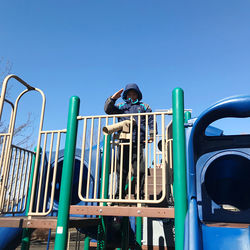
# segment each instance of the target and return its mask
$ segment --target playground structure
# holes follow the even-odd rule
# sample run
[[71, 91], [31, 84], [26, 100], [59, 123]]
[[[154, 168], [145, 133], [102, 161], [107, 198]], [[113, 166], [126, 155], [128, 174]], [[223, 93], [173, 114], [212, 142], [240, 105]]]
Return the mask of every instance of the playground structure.
[[[0, 134], [1, 187], [0, 192], [0, 227], [17, 228], [22, 234], [22, 249], [28, 249], [31, 229], [38, 228], [56, 229], [55, 249], [67, 249], [68, 228], [73, 227], [79, 228], [87, 235], [93, 235], [93, 229], [97, 236], [97, 249], [105, 249], [110, 247], [110, 238], [114, 233], [109, 223], [110, 217], [121, 217], [121, 243], [111, 246], [124, 249], [140, 249], [142, 244], [142, 218], [175, 218], [175, 249], [249, 249], [249, 220], [250, 216], [249, 187], [250, 180], [249, 159], [250, 135], [224, 136], [222, 131], [209, 126], [213, 121], [226, 117], [250, 117], [250, 97], [232, 98], [219, 102], [206, 111], [194, 123], [189, 112], [184, 109], [183, 91], [177, 87], [173, 92], [173, 102], [172, 109], [160, 112], [119, 115], [79, 116], [79, 97], [72, 97], [70, 101], [67, 129], [44, 131], [43, 124], [45, 105], [45, 97], [42, 91], [29, 85], [17, 76], [11, 75], [4, 79], [0, 101], [0, 118], [5, 102], [12, 106], [8, 131]], [[38, 91], [42, 97], [42, 104], [37, 146], [35, 152], [12, 145], [16, 116], [19, 100], [27, 91]], [[25, 90], [20, 93], [14, 105], [4, 97], [8, 82], [12, 77], [25, 86]], [[128, 176], [126, 186], [126, 197], [123, 197], [122, 181], [123, 156], [128, 148], [129, 157]], [[136, 127], [137, 137], [137, 172], [135, 175], [132, 165], [132, 137]], [[148, 121], [150, 117], [154, 122], [154, 141], [149, 143]], [[140, 143], [140, 127], [141, 121], [145, 122], [145, 146]], [[128, 217], [136, 217], [135, 237], [131, 241], [132, 233]], [[145, 158], [143, 176], [139, 167], [141, 161], [139, 153], [142, 146]], [[122, 116], [128, 119], [121, 124], [117, 124], [117, 118]], [[88, 249], [90, 237], [85, 237], [84, 249]], [[143, 184], [144, 196], [140, 196], [141, 183]], [[77, 137], [81, 138], [82, 144], [78, 146]], [[215, 244], [210, 239], [216, 236]], [[65, 138], [65, 147], [61, 143]], [[144, 184], [141, 178], [145, 178]], [[174, 192], [174, 204], [172, 198]]]
[[[67, 129], [48, 131], [43, 131], [43, 124], [45, 105], [45, 97], [42, 91], [29, 85], [17, 76], [9, 75], [3, 83], [0, 106], [0, 110], [3, 109], [8, 81], [14, 78], [27, 88], [17, 97], [15, 104], [10, 105], [14, 108], [9, 123], [9, 129], [7, 133], [2, 133], [1, 158], [2, 165], [1, 172], [2, 180], [1, 199], [1, 226], [25, 228], [22, 246], [29, 245], [28, 238], [30, 232], [29, 228], [57, 228], [55, 248], [62, 249], [66, 248], [68, 227], [87, 228], [94, 225], [96, 229], [102, 219], [98, 217], [86, 217], [86, 215], [103, 216], [123, 216], [125, 228], [122, 232], [126, 235], [126, 231], [129, 226], [126, 216], [137, 216], [137, 231], [136, 236], [137, 240], [141, 245], [141, 229], [142, 217], [174, 218], [174, 208], [164, 208], [156, 205], [167, 199], [170, 194], [171, 184], [166, 182], [167, 178], [171, 180], [172, 154], [166, 154], [167, 150], [172, 152], [172, 137], [166, 140], [169, 127], [165, 118], [173, 113], [170, 111], [150, 113], [154, 118], [155, 131], [153, 144], [148, 142], [148, 130], [146, 130], [145, 155], [145, 197], [141, 197], [132, 190], [133, 186], [138, 190], [141, 180], [140, 170], [138, 167], [136, 182], [132, 177], [132, 169], [129, 165], [127, 189], [127, 197], [121, 197], [122, 177], [119, 184], [115, 174], [122, 175], [122, 164], [120, 174], [117, 169], [118, 150], [120, 150], [121, 164], [123, 152], [123, 147], [131, 147], [133, 119], [144, 119], [147, 126], [149, 114], [129, 114], [129, 122], [126, 142], [122, 143], [116, 138], [117, 134], [103, 135], [102, 131], [103, 127], [116, 124], [117, 116], [79, 116], [79, 98], [75, 97], [71, 98], [70, 109]], [[22, 153], [15, 154], [12, 143], [19, 100], [27, 91], [38, 91], [42, 97], [42, 105], [36, 153], [29, 151], [29, 158], [25, 159]], [[82, 132], [82, 144], [80, 149], [76, 149], [76, 140], [77, 126]], [[60, 160], [60, 142], [66, 133], [66, 138], [63, 161]], [[128, 236], [124, 236], [120, 246], [124, 248], [129, 245]], [[100, 248], [105, 248], [105, 235], [97, 241]], [[148, 171], [149, 166], [154, 174], [154, 179], [149, 180]], [[119, 189], [119, 197], [114, 197], [115, 189]], [[156, 146], [162, 140], [161, 151]], [[155, 205], [152, 207], [145, 207], [140, 204]], [[56, 203], [58, 215], [54, 217]], [[73, 177], [73, 165], [75, 174], [78, 178]], [[73, 185], [72, 201], [71, 197], [72, 181]], [[156, 123], [158, 127], [158, 133], [156, 133]], [[169, 161], [167, 169], [165, 163]], [[138, 151], [141, 146], [138, 142]], [[119, 205], [109, 206], [114, 203]], [[160, 173], [157, 178], [156, 172]], [[69, 214], [74, 216], [69, 218]], [[138, 128], [140, 135], [140, 126]]]

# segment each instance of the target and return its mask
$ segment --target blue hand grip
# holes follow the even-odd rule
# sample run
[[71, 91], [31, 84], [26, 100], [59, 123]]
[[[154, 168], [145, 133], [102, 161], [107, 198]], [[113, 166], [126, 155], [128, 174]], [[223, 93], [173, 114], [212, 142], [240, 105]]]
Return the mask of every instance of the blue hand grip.
[[242, 118], [246, 117], [250, 117], [250, 96], [233, 96], [235, 97], [230, 97], [222, 100], [216, 103], [202, 113], [199, 117], [195, 123], [195, 126], [196, 134], [201, 134], [205, 135], [205, 129], [213, 122], [220, 119], [229, 117]]

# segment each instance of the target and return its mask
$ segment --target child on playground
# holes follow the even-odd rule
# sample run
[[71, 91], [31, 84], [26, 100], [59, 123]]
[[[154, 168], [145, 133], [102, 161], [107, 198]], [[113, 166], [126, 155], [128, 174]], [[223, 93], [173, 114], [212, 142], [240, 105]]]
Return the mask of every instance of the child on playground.
[[[121, 89], [108, 98], [105, 103], [104, 109], [107, 114], [121, 114], [144, 113], [152, 112], [152, 111], [148, 104], [141, 102], [142, 98], [142, 94], [137, 84], [134, 83], [125, 85], [125, 89]], [[132, 142], [132, 170], [133, 172], [131, 176], [133, 176], [132, 191], [135, 195], [135, 187], [137, 176], [137, 152], [138, 126], [140, 126], [140, 154], [139, 158], [140, 162], [140, 198], [143, 199], [144, 197], [144, 185], [145, 171], [144, 152], [145, 144], [146, 120], [146, 116], [141, 116], [140, 124], [138, 124], [138, 117], [134, 116], [136, 123], [133, 127]], [[122, 198], [125, 199], [125, 187], [128, 175], [129, 167], [129, 146], [124, 144], [123, 151], [123, 157], [122, 180]], [[149, 138], [149, 142], [153, 142], [154, 129], [154, 125], [153, 116], [148, 116]], [[119, 117], [117, 122], [130, 119], [130, 116], [126, 117]], [[121, 96], [124, 102], [117, 105], [115, 103]], [[119, 178], [120, 168], [119, 164], [118, 164], [118, 188], [119, 186]], [[121, 152], [119, 152], [118, 162], [120, 163]], [[116, 192], [116, 198], [118, 198], [119, 192]], [[127, 142], [127, 140], [121, 140], [121, 142]]]

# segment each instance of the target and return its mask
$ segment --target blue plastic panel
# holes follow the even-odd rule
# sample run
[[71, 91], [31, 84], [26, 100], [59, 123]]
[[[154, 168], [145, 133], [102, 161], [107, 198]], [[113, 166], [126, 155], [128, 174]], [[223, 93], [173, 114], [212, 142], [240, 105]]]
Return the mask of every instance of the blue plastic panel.
[[249, 228], [232, 228], [214, 227], [210, 227], [202, 224], [203, 249], [204, 250], [249, 250], [250, 248]]

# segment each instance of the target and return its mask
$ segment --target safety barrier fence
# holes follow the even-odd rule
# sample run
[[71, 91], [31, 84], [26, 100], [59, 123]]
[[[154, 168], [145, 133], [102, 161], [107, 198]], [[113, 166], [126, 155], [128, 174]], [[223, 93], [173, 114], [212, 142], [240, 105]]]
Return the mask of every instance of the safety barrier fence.
[[[144, 113], [124, 115], [78, 116], [77, 119], [79, 124], [78, 135], [82, 140], [79, 146], [81, 153], [78, 192], [79, 199], [84, 202], [133, 203], [159, 203], [170, 196], [172, 181], [172, 152], [171, 109], [163, 112]], [[36, 156], [33, 172], [32, 189], [28, 215], [46, 215], [52, 212], [55, 193], [58, 197], [60, 184], [58, 180], [62, 170], [58, 171], [59, 150], [63, 148], [60, 144], [62, 134], [66, 134], [66, 130], [48, 131], [42, 131], [44, 113], [45, 97], [40, 90], [32, 87], [16, 76], [10, 75], [4, 81], [2, 91], [4, 97], [9, 79], [14, 78], [20, 82], [27, 88], [17, 98], [15, 104], [1, 98], [0, 103], [0, 111], [2, 112], [4, 100], [12, 105], [12, 110], [8, 132], [0, 134], [1, 149], [0, 154], [1, 171], [0, 208], [2, 213], [17, 212], [24, 212], [27, 198], [27, 190], [32, 159], [31, 152], [17, 147], [12, 146], [17, 108], [20, 98], [30, 90], [35, 90], [41, 93], [43, 100]], [[109, 156], [103, 148], [104, 143], [107, 138], [112, 138], [107, 142], [112, 148]], [[104, 186], [108, 181], [109, 187], [108, 197], [104, 196]], [[109, 175], [103, 175], [102, 185], [100, 183], [101, 174], [107, 171]], [[110, 164], [107, 164], [106, 158], [110, 158]], [[120, 121], [125, 122], [121, 128]], [[152, 176], [149, 176], [149, 168]], [[112, 137], [104, 136], [108, 134]]]
[[[15, 125], [18, 107], [21, 98], [30, 91], [36, 91], [41, 95], [42, 99], [41, 115], [40, 120], [39, 130], [42, 131], [45, 103], [45, 96], [41, 90], [33, 87], [17, 76], [15, 75], [8, 75], [3, 81], [0, 99], [0, 122], [2, 130], [0, 134], [0, 213], [23, 213], [26, 208], [28, 185], [32, 160], [33, 152], [29, 150], [13, 145], [13, 139], [15, 136]], [[26, 88], [19, 94], [14, 102], [12, 102], [6, 98], [8, 84], [11, 79], [14, 79]], [[11, 107], [11, 113], [9, 122], [6, 125], [2, 120], [2, 116], [5, 103], [9, 104]]]
[[[171, 115], [171, 111], [165, 112], [158, 112], [146, 114], [139, 114], [103, 116], [77, 116], [78, 121], [83, 123], [79, 133], [82, 139], [78, 191], [79, 199], [86, 202], [149, 203], [147, 204], [159, 203], [170, 196], [172, 192], [172, 122], [167, 116]], [[29, 208], [29, 215], [47, 215], [52, 212], [55, 195], [55, 193], [58, 197], [62, 164], [58, 170], [58, 163], [63, 156], [61, 138], [65, 136], [66, 131], [66, 130], [44, 131], [40, 131], [34, 167], [34, 171], [31, 198]], [[26, 208], [27, 192], [32, 161], [32, 157], [35, 153], [13, 145], [9, 156], [6, 148], [9, 137], [9, 133], [5, 134], [0, 134], [1, 146], [1, 151], [0, 162], [8, 161], [7, 167], [1, 170], [1, 176], [5, 176], [8, 180], [5, 185], [5, 189], [1, 189], [2, 213], [20, 213], [24, 212]], [[110, 156], [105, 155], [105, 149], [103, 152], [103, 143], [107, 138], [103, 129], [119, 125], [118, 119], [125, 118], [129, 124], [127, 132], [119, 130], [111, 134], [110, 140], [111, 150]], [[135, 134], [135, 123], [130, 121], [137, 120], [139, 125], [141, 119], [144, 120], [145, 136], [140, 132], [142, 126], [136, 126], [137, 136], [137, 142], [133, 141], [133, 134]], [[101, 171], [109, 171], [108, 179], [104, 179], [100, 186]], [[153, 119], [153, 130], [150, 137], [148, 126], [148, 121], [151, 116]], [[104, 183], [109, 182], [109, 192], [108, 197], [104, 198]], [[110, 157], [110, 166], [106, 166], [105, 157]], [[123, 168], [127, 168], [126, 178], [121, 177], [124, 173]], [[139, 195], [141, 194], [138, 190], [143, 190], [144, 195]], [[126, 194], [124, 195], [122, 188], [126, 189]], [[153, 177], [150, 178], [148, 169]], [[119, 139], [125, 136], [127, 139]], [[128, 166], [124, 166], [124, 162], [128, 164]], [[142, 136], [143, 142], [140, 141]]]
[[64, 146], [61, 142], [62, 138], [65, 137], [66, 130], [55, 130], [51, 131], [40, 131], [39, 136], [39, 140], [41, 143], [37, 145], [36, 159], [34, 167], [34, 171], [32, 183], [32, 187], [30, 203], [29, 208], [29, 215], [36, 215], [43, 216], [47, 215], [52, 212], [55, 195], [59, 193], [60, 181], [60, 177], [62, 165], [58, 169], [58, 163], [63, 155], [63, 146]]
[[[172, 143], [171, 120], [168, 116], [172, 114], [171, 110], [164, 112], [145, 113], [124, 115], [82, 116], [76, 117], [82, 124], [79, 129], [79, 133], [82, 138], [81, 153], [81, 160], [78, 191], [79, 198], [83, 201], [88, 202], [146, 203], [158, 203], [162, 201], [166, 198], [166, 192], [167, 178], [170, 180], [172, 165]], [[103, 147], [105, 141], [112, 146], [110, 155], [107, 155]], [[109, 182], [109, 192], [108, 197], [104, 197], [104, 184]], [[102, 185], [100, 187], [100, 180], [101, 172], [109, 171], [108, 177], [103, 176]], [[149, 179], [149, 169], [153, 176], [153, 180]], [[108, 156], [110, 159], [110, 167], [106, 164]], [[86, 186], [82, 184], [86, 180]], [[112, 137], [107, 137], [108, 133]], [[111, 138], [109, 142], [107, 138]]]
[[[1, 185], [0, 190], [1, 198], [0, 196], [1, 204], [1, 214], [6, 213], [23, 213], [26, 208], [26, 203], [28, 187], [32, 159], [34, 152], [27, 150], [17, 146], [12, 145], [9, 152], [6, 147], [8, 140], [7, 135], [0, 135], [0, 138], [3, 139], [0, 145], [0, 150], [1, 154], [0, 159], [1, 167], [0, 171], [1, 175]], [[3, 186], [2, 183], [6, 183]], [[2, 164], [5, 162], [7, 164]]]

